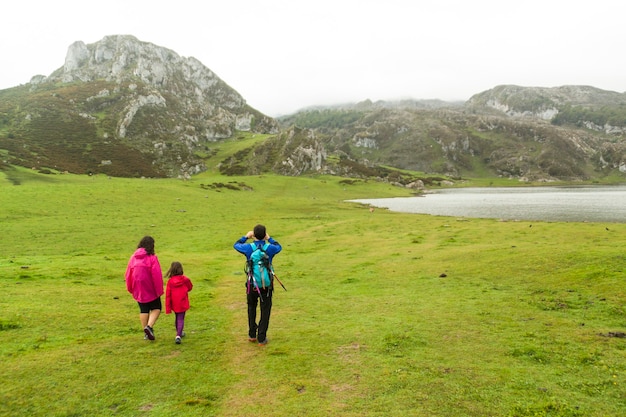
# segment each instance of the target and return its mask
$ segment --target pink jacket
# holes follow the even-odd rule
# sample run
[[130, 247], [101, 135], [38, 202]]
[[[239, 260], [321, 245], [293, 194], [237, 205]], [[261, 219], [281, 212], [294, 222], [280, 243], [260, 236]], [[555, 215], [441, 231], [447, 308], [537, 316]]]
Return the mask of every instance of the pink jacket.
[[191, 281], [185, 275], [179, 275], [177, 276], [172, 276], [168, 281], [166, 287], [166, 314], [170, 314], [172, 312], [179, 313], [187, 311], [190, 307], [188, 292], [192, 290], [193, 286]]
[[128, 292], [132, 294], [134, 299], [138, 302], [143, 303], [147, 303], [153, 301], [164, 294], [163, 287], [163, 278], [161, 268], [158, 259], [156, 255], [148, 255], [144, 248], [138, 248], [131, 257], [128, 264], [125, 275], [126, 285]]

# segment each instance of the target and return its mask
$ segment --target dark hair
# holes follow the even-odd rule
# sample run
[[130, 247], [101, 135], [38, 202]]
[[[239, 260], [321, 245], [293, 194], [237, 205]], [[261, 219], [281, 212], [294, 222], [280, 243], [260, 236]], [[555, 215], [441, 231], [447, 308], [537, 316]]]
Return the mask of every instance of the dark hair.
[[144, 248], [147, 254], [152, 255], [156, 254], [155, 253], [154, 247], [155, 243], [154, 239], [150, 236], [144, 236], [141, 240], [138, 245], [138, 248]]
[[170, 267], [166, 274], [166, 278], [170, 278], [169, 277], [182, 275], [184, 274], [182, 264], [179, 262], [174, 261], [176, 262], [172, 262]]
[[262, 240], [265, 238], [266, 234], [266, 227], [263, 225], [259, 224], [255, 226], [253, 230], [254, 235], [257, 240]]

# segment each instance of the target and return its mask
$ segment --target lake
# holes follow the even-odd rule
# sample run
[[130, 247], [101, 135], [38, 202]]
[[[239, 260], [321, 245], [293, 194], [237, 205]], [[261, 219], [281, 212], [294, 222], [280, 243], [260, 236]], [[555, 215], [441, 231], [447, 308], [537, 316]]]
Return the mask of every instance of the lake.
[[506, 220], [521, 220], [626, 223], [626, 185], [614, 186], [522, 187], [484, 188], [460, 188], [429, 191], [422, 196], [394, 198], [348, 200], [399, 212], [416, 213], [457, 217], [494, 218]]

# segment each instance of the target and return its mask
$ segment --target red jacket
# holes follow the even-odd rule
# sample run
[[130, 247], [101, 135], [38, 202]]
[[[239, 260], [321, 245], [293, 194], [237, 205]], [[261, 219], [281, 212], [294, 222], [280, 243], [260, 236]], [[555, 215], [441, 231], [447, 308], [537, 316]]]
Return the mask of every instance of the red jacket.
[[170, 314], [172, 312], [179, 313], [187, 311], [190, 307], [188, 295], [188, 292], [192, 290], [193, 286], [189, 278], [183, 275], [176, 276], [172, 276], [168, 281], [166, 287], [166, 314]]

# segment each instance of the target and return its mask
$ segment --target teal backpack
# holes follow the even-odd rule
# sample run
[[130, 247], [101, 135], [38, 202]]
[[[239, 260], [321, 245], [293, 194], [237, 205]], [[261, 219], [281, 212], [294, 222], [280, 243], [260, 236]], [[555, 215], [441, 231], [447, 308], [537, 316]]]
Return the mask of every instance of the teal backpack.
[[253, 251], [246, 265], [246, 272], [248, 276], [248, 283], [247, 281], [248, 292], [252, 290], [257, 291], [261, 289], [268, 289], [272, 287], [272, 275], [271, 266], [269, 263], [269, 258], [266, 251], [270, 244], [268, 243], [262, 246], [258, 246], [254, 243], [250, 243], [253, 249]]

